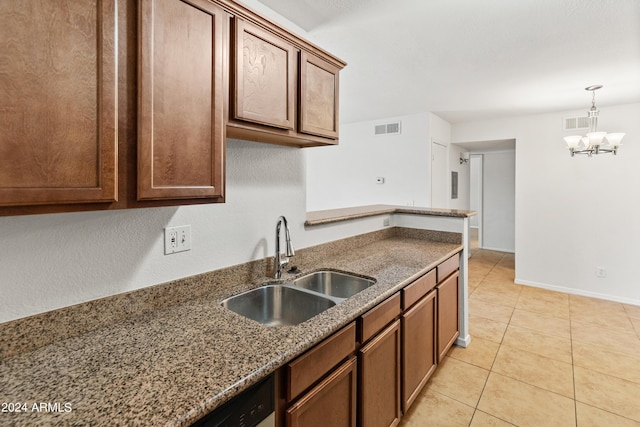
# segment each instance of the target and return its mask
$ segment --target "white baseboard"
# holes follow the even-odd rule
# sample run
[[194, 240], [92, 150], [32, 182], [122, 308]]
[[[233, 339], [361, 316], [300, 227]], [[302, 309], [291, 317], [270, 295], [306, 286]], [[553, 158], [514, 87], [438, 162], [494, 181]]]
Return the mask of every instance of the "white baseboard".
[[465, 337], [460, 336], [456, 339], [455, 344], [456, 345], [465, 348], [470, 344], [471, 340], [470, 334]]
[[534, 287], [571, 294], [601, 299], [621, 303], [640, 306], [640, 300], [595, 292], [587, 291], [579, 289], [557, 286], [538, 282], [520, 279], [516, 277], [513, 283]]
[[492, 251], [509, 253], [514, 254], [515, 254], [515, 250], [509, 250], [502, 248], [494, 248], [485, 246], [478, 248], [480, 249]]

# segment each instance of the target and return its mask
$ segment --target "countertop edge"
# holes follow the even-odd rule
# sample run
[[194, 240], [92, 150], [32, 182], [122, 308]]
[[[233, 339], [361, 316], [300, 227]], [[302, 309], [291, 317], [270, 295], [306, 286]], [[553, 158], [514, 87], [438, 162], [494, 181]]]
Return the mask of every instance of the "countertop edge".
[[450, 209], [428, 208], [403, 206], [385, 205], [368, 205], [359, 207], [343, 208], [308, 212], [304, 225], [308, 227], [374, 216], [392, 214], [406, 214], [432, 216], [450, 217], [459, 218], [467, 218], [476, 215], [478, 212], [464, 210]]

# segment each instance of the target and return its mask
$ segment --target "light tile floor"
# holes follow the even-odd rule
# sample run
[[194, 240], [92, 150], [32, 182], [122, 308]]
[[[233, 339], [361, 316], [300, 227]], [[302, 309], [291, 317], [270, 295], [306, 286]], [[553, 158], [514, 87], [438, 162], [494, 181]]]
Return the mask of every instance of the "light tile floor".
[[518, 426], [640, 427], [640, 307], [556, 292], [514, 284], [514, 254], [473, 249], [469, 264], [469, 324], [472, 340], [468, 348], [453, 347], [401, 422], [401, 427]]

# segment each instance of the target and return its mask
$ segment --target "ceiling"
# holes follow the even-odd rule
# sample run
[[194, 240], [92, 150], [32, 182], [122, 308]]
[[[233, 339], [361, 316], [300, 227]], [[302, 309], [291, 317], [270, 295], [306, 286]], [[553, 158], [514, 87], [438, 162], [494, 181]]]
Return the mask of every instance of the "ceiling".
[[515, 150], [515, 139], [505, 139], [501, 140], [479, 141], [475, 141], [460, 143], [455, 143], [455, 145], [460, 147], [470, 152], [471, 153], [500, 151]]
[[302, 35], [346, 61], [348, 65], [340, 75], [340, 118], [343, 123], [372, 120], [430, 111], [452, 123], [508, 116], [570, 110], [588, 110], [592, 97], [584, 88], [598, 83], [604, 86], [595, 96], [598, 107], [636, 102], [640, 102], [640, 0], [271, 0], [258, 0], [308, 32]]

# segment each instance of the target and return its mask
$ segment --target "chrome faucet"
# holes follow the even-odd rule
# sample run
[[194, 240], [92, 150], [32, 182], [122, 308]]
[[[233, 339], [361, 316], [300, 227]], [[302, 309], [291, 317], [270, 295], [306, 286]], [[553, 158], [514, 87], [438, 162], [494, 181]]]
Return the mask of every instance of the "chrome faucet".
[[[287, 221], [284, 216], [279, 216], [276, 227], [275, 253], [274, 264], [274, 278], [279, 279], [281, 278], [283, 268], [290, 261], [289, 257], [294, 257], [295, 252], [291, 243], [290, 234]], [[284, 224], [285, 231], [286, 249], [284, 256], [280, 252], [280, 229], [282, 224]]]

